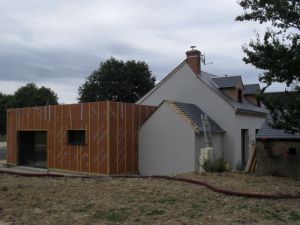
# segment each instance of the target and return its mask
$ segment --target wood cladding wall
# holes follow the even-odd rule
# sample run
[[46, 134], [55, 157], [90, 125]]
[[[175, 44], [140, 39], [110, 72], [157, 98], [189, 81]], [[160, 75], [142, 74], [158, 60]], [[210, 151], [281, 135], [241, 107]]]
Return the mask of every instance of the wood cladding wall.
[[[9, 109], [7, 113], [7, 163], [18, 165], [19, 161], [18, 132], [25, 131], [47, 131], [47, 163], [48, 169], [52, 169], [72, 171], [80, 173], [105, 174], [118, 174], [138, 171], [138, 129], [151, 114], [155, 110], [156, 106], [149, 106], [118, 102], [104, 101], [106, 102], [99, 102], [64, 105], [56, 105], [36, 107]], [[68, 130], [85, 130], [86, 138], [84, 145], [74, 145], [68, 144], [67, 136]]]

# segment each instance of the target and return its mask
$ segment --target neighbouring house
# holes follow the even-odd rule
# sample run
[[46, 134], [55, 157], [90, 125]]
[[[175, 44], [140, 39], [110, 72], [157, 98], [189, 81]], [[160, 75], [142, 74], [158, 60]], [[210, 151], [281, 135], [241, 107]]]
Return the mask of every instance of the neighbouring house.
[[[171, 174], [194, 171], [197, 163], [200, 150], [204, 145], [203, 138], [204, 134], [202, 130], [201, 117], [203, 114], [208, 116], [209, 120], [215, 124], [216, 130], [212, 129], [213, 148], [215, 148], [216, 155], [224, 157], [230, 164], [233, 170], [237, 164], [245, 165], [248, 158], [251, 143], [255, 142], [255, 136], [257, 131], [261, 126], [265, 119], [267, 111], [255, 97], [260, 85], [254, 84], [244, 85], [241, 76], [229, 76], [219, 77], [205, 72], [201, 70], [201, 53], [197, 50], [191, 50], [186, 52], [187, 58], [162, 80], [149, 92], [138, 101], [137, 104], [150, 105], [159, 107], [147, 120], [140, 129], [139, 138], [139, 166], [141, 174], [145, 175], [154, 174]], [[177, 108], [186, 114], [186, 119], [173, 108]]]
[[273, 122], [270, 114], [268, 114], [267, 118], [258, 132], [256, 136], [256, 152], [257, 166], [255, 172], [260, 175], [274, 175], [283, 176], [300, 177], [300, 133], [288, 133], [283, 130], [273, 128], [269, 125]]
[[138, 172], [138, 129], [154, 110], [157, 107], [126, 103], [114, 102], [100, 102], [50, 106], [9, 109], [7, 113], [8, 117], [7, 126], [7, 163], [15, 165], [43, 168], [50, 170], [67, 171], [79, 173], [100, 174], [118, 174], [134, 172]]

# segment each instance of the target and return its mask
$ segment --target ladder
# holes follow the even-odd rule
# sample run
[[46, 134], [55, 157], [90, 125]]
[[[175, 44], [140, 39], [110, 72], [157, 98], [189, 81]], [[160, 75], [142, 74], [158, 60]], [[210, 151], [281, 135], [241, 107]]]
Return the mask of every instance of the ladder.
[[212, 147], [212, 135], [210, 121], [209, 122], [208, 118], [206, 114], [201, 114], [201, 119], [204, 136], [205, 142], [206, 147]]

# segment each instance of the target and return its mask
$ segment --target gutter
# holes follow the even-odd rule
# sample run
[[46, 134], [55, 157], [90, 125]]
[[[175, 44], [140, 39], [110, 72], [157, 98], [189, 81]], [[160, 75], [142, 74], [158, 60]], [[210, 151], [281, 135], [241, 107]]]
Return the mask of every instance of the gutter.
[[234, 108], [237, 114], [245, 114], [249, 115], [263, 117], [264, 119], [267, 115], [267, 112], [262, 112], [247, 110], [239, 108]]

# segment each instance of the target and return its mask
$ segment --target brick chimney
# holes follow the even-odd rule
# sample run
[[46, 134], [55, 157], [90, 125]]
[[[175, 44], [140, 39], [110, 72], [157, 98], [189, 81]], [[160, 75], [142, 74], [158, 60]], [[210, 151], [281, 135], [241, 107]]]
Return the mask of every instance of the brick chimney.
[[200, 60], [201, 52], [198, 50], [194, 49], [194, 46], [192, 46], [192, 50], [187, 51], [186, 54], [187, 58], [186, 59], [187, 64], [188, 64], [195, 74], [195, 75], [199, 76], [201, 71], [201, 65]]

